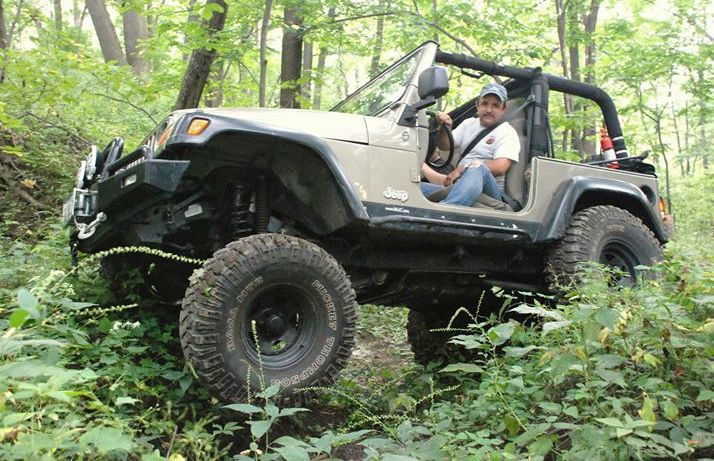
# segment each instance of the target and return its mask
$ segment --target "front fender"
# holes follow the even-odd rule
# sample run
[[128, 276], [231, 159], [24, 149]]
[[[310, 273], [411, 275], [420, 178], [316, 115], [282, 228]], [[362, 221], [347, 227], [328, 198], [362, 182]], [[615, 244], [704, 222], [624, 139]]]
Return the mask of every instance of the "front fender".
[[540, 229], [536, 241], [550, 241], [559, 239], [563, 237], [574, 213], [590, 206], [603, 205], [617, 206], [628, 211], [643, 221], [653, 232], [660, 242], [665, 243], [669, 238], [661, 219], [654, 209], [644, 192], [636, 186], [627, 182], [610, 179], [576, 176], [560, 186], [556, 192], [546, 214], [545, 225]]
[[[312, 182], [316, 183], [328, 176], [338, 192], [343, 208], [338, 214], [343, 216], [339, 219], [326, 219], [321, 221], [332, 223], [314, 231], [321, 233], [328, 233], [355, 220], [368, 222], [369, 216], [330, 146], [318, 136], [289, 128], [248, 120], [238, 119], [196, 111], [183, 115], [173, 130], [173, 134], [167, 141], [163, 150], [159, 155], [163, 157], [169, 152], [186, 147], [203, 148], [214, 148], [223, 142], [222, 151], [230, 151], [230, 155], [237, 162], [248, 164], [256, 164], [273, 169], [291, 191], [298, 197], [305, 196], [303, 184], [296, 184], [300, 180], [291, 180], [290, 175], [300, 175], [302, 167], [307, 168], [314, 163], [320, 164], [329, 174], [315, 174]], [[185, 134], [189, 124], [194, 117], [206, 118], [211, 122], [204, 132], [196, 136]], [[307, 184], [307, 187], [315, 186], [325, 188], [325, 184]], [[303, 163], [300, 159], [309, 157], [310, 162]], [[243, 139], [250, 139], [250, 142], [239, 142]], [[222, 160], [226, 161], [226, 156], [222, 155]], [[312, 162], [315, 157], [319, 162]], [[316, 209], [316, 213], [322, 212]]]

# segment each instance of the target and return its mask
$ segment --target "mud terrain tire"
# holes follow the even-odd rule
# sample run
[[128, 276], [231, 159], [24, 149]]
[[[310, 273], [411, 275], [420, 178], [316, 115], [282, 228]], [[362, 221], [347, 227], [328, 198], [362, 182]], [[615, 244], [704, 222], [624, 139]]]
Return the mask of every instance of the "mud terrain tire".
[[651, 266], [663, 258], [662, 248], [653, 233], [642, 221], [625, 210], [612, 206], [595, 206], [581, 211], [575, 214], [563, 238], [555, 244], [548, 255], [545, 266], [547, 284], [557, 293], [577, 282], [577, 275], [586, 261], [594, 261], [611, 267], [618, 268], [630, 276], [619, 281], [622, 285], [631, 285], [636, 283], [638, 274], [635, 268], [639, 265]]
[[261, 375], [265, 386], [280, 383], [282, 398], [303, 400], [307, 394], [295, 392], [299, 388], [331, 385], [346, 363], [354, 343], [356, 316], [355, 294], [345, 272], [332, 256], [316, 245], [295, 237], [273, 234], [258, 234], [233, 242], [217, 252], [193, 276], [182, 305], [180, 332], [183, 352], [201, 380], [211, 392], [226, 401], [236, 401], [246, 394], [248, 385], [254, 391], [261, 389]]

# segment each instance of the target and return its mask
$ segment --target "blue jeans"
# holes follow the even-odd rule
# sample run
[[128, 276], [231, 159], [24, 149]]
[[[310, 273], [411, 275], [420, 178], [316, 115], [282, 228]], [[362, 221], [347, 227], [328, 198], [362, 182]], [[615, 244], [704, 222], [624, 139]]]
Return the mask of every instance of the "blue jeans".
[[[466, 206], [471, 206], [482, 193], [484, 193], [498, 200], [502, 199], [502, 193], [493, 175], [490, 170], [484, 163], [479, 166], [467, 168], [454, 184], [446, 198], [439, 203], [445, 204], [452, 204]], [[421, 189], [425, 196], [427, 196], [440, 189], [444, 186], [421, 182]]]

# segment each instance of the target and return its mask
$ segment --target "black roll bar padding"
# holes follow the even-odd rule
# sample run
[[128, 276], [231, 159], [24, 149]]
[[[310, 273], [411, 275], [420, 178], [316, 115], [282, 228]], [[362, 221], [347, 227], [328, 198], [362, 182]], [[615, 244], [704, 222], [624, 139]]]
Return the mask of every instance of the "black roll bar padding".
[[530, 156], [544, 156], [548, 151], [549, 140], [548, 137], [548, 96], [549, 86], [547, 81], [540, 68], [535, 68], [533, 74], [531, 81], [531, 93], [534, 99], [534, 103], [532, 106], [531, 128], [530, 149]]
[[[618, 158], [625, 158], [628, 154], [616, 108], [610, 96], [603, 90], [595, 85], [579, 82], [555, 75], [543, 73], [546, 79], [550, 89], [590, 99], [600, 107], [609, 135], [613, 142], [615, 151]], [[511, 66], [462, 54], [445, 52], [439, 49], [435, 58], [436, 62], [479, 71], [487, 74], [529, 80], [533, 78], [537, 69]]]

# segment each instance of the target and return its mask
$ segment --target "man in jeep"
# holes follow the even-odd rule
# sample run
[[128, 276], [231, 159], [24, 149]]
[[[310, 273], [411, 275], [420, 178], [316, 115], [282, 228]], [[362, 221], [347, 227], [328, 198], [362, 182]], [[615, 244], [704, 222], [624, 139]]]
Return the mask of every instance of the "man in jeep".
[[[477, 117], [471, 118], [461, 123], [453, 132], [454, 148], [463, 146], [462, 157], [455, 169], [447, 175], [439, 173], [426, 164], [422, 165], [422, 175], [430, 182], [421, 184], [422, 191], [427, 197], [439, 190], [453, 185], [444, 199], [439, 203], [471, 206], [483, 192], [497, 200], [501, 200], [504, 183], [504, 177], [512, 162], [518, 162], [520, 147], [520, 141], [514, 128], [509, 124], [502, 121], [506, 111], [507, 91], [505, 87], [492, 81], [483, 87], [476, 102]], [[451, 127], [452, 119], [446, 112], [436, 112], [437, 125]], [[441, 128], [438, 145], [439, 149], [449, 149], [449, 140], [445, 130]]]

